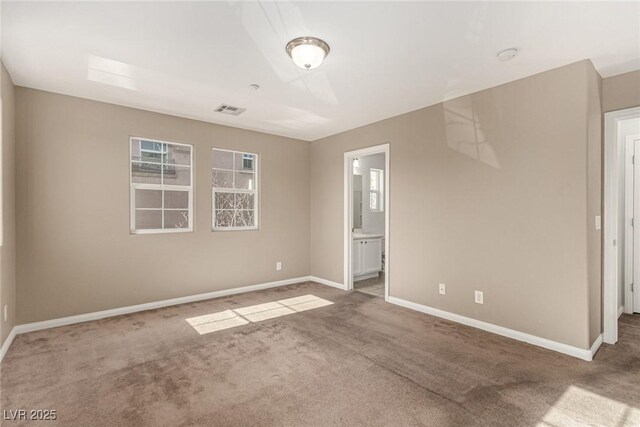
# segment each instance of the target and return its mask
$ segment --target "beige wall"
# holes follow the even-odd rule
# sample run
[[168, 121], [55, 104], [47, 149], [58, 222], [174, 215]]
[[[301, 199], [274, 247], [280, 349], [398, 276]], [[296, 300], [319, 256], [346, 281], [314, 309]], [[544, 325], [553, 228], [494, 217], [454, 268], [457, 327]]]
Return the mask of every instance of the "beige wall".
[[[15, 217], [15, 89], [10, 76], [4, 66], [0, 62], [0, 95], [2, 99], [2, 178], [3, 228], [4, 232], [3, 245], [0, 249], [0, 346], [4, 343], [15, 324], [16, 302], [16, 248]], [[8, 315], [6, 323], [3, 316], [3, 308], [6, 304], [8, 308]]]
[[586, 67], [587, 77], [587, 119], [586, 123], [587, 131], [587, 234], [588, 238], [587, 257], [589, 294], [589, 343], [593, 343], [603, 330], [602, 323], [602, 230], [595, 230], [595, 216], [602, 216], [602, 154], [603, 150], [602, 137], [602, 120], [601, 101], [602, 79], [589, 60]]
[[633, 107], [640, 106], [640, 70], [602, 79], [602, 111], [606, 112], [619, 110]]
[[[598, 80], [587, 60], [313, 142], [311, 148], [311, 274], [341, 283], [343, 275], [343, 152], [355, 149], [390, 142], [390, 289], [393, 296], [586, 349], [591, 346], [590, 318], [595, 326], [595, 285], [600, 268], [587, 267], [598, 255], [597, 242], [599, 234], [592, 230], [598, 197], [593, 177], [597, 175], [597, 152], [588, 118], [595, 106], [588, 101]], [[484, 306], [473, 303], [473, 290], [484, 290]], [[437, 283], [447, 283], [447, 296], [438, 295]]]
[[[16, 91], [17, 149], [18, 283], [18, 323], [26, 323], [176, 297], [309, 275], [309, 143], [295, 140], [34, 90], [18, 87]], [[129, 235], [129, 135], [193, 144], [195, 148], [195, 229], [194, 233]], [[260, 153], [261, 179], [260, 231], [211, 232], [211, 147], [243, 150]], [[283, 261], [283, 271], [275, 272], [275, 261]]]

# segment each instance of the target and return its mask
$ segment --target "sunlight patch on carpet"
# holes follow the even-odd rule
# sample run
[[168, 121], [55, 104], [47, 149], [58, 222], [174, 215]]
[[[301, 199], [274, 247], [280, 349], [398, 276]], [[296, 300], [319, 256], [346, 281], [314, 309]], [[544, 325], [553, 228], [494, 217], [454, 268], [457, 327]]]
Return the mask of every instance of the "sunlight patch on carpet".
[[547, 413], [536, 427], [577, 426], [636, 426], [640, 425], [640, 409], [612, 399], [575, 386], [570, 386]]
[[323, 307], [334, 304], [332, 302], [310, 294], [307, 295], [239, 308], [226, 310], [221, 312], [213, 313], [186, 319], [189, 324], [201, 335], [253, 323]]

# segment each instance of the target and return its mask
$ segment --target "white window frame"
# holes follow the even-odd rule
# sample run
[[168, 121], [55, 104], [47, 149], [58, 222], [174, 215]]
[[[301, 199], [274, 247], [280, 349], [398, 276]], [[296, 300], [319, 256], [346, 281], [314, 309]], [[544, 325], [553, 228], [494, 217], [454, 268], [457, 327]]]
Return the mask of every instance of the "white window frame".
[[[221, 231], [236, 231], [259, 230], [259, 209], [260, 205], [259, 200], [260, 187], [259, 168], [259, 154], [246, 151], [225, 149], [212, 147], [211, 154], [213, 157], [213, 150], [234, 153], [234, 163], [235, 161], [235, 154], [249, 154], [254, 156], [254, 166], [255, 189], [251, 190], [246, 189], [226, 188], [221, 188], [213, 187], [213, 180], [211, 180], [212, 192], [212, 199], [210, 205], [212, 209], [211, 221], [212, 231], [216, 232]], [[215, 227], [215, 220], [216, 211], [215, 202], [215, 197], [216, 193], [249, 194], [254, 194], [254, 225], [239, 227], [235, 226], [227, 227]], [[234, 169], [214, 168], [211, 163], [211, 174], [214, 170], [227, 171], [232, 172], [233, 180], [233, 184], [235, 187], [235, 173], [240, 171]]]
[[[143, 137], [131, 136], [129, 139], [129, 172], [130, 194], [130, 234], [156, 234], [193, 232], [194, 217], [193, 200], [194, 176], [194, 153], [195, 147], [190, 144], [179, 143], [170, 141], [159, 140]], [[132, 144], [134, 140], [148, 141], [153, 142], [181, 146], [190, 148], [190, 186], [174, 185], [164, 185], [161, 178], [161, 184], [138, 183], [134, 183], [132, 179], [132, 164], [137, 163], [148, 163], [162, 165], [162, 162], [136, 161], [132, 160]], [[135, 190], [154, 190], [177, 191], [188, 192], [188, 203], [189, 223], [187, 228], [153, 229], [135, 229], [135, 219], [136, 221]], [[164, 209], [164, 193], [163, 191], [162, 204], [162, 226], [164, 226], [164, 210], [185, 210], [183, 209]], [[144, 207], [137, 210], [146, 210]], [[149, 208], [148, 210], [158, 210]]]
[[[384, 212], [384, 172], [382, 169], [374, 168], [370, 168], [369, 173], [369, 208], [371, 212]], [[377, 184], [378, 190], [371, 190], [371, 176], [375, 170], [377, 174]], [[377, 203], [378, 209], [371, 209], [371, 193], [376, 193], [377, 199]]]

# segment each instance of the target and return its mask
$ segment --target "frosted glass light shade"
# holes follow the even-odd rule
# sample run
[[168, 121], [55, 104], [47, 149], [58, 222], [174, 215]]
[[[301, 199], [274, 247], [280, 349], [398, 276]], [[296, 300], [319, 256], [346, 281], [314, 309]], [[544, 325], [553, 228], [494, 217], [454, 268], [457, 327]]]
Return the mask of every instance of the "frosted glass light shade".
[[330, 49], [327, 43], [319, 39], [311, 37], [301, 37], [290, 41], [285, 48], [295, 64], [299, 67], [306, 70], [314, 69], [321, 65], [328, 54]]
[[295, 64], [300, 68], [309, 70], [317, 68], [324, 61], [325, 53], [320, 47], [312, 45], [299, 45], [292, 50], [291, 56]]

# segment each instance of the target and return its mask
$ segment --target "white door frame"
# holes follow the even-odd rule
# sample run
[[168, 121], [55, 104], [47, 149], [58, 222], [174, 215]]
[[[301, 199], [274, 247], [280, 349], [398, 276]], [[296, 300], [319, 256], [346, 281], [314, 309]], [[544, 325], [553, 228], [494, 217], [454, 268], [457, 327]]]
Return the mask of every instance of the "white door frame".
[[[632, 279], [629, 283], [629, 290], [625, 285], [625, 294], [629, 299], [629, 301], [625, 301], [625, 305], [629, 313], [640, 311], [640, 294], [635, 292], [635, 284], [640, 282], [640, 273], [640, 245], [639, 230], [635, 223], [635, 218], [640, 216], [640, 167], [636, 168], [634, 164], [633, 172], [634, 176], [633, 199], [634, 224], [633, 231], [633, 239], [632, 268], [633, 274]], [[640, 141], [637, 135], [633, 135], [632, 144], [634, 148], [634, 157], [640, 158]], [[632, 285], [634, 287], [634, 291], [630, 290]], [[630, 139], [627, 136], [627, 141]]]
[[604, 170], [604, 195], [603, 272], [603, 280], [604, 284], [603, 301], [604, 331], [603, 338], [606, 343], [615, 344], [618, 339], [618, 250], [617, 242], [619, 226], [618, 222], [619, 186], [619, 152], [624, 149], [625, 139], [618, 133], [619, 121], [640, 117], [640, 106], [627, 109], [605, 113]]
[[391, 262], [390, 249], [390, 224], [389, 220], [390, 216], [389, 208], [390, 204], [390, 144], [387, 143], [344, 153], [344, 253], [344, 285], [347, 290], [353, 290], [352, 261], [352, 233], [353, 219], [352, 184], [353, 162], [354, 158], [374, 154], [385, 153], [384, 194], [385, 224], [385, 301], [389, 299], [390, 268]]
[[[632, 135], [626, 136], [624, 145], [625, 149], [624, 157], [625, 167], [625, 202], [624, 207], [625, 211], [624, 216], [624, 272], [624, 306], [623, 313], [633, 314], [634, 310], [634, 297], [631, 289], [631, 285], [634, 281], [634, 258], [633, 254], [639, 252], [634, 250], [634, 228], [631, 223], [634, 216], [635, 184], [634, 184], [635, 167], [632, 161], [635, 149], [635, 141], [640, 139], [640, 134]], [[639, 279], [636, 283], [640, 283]]]

